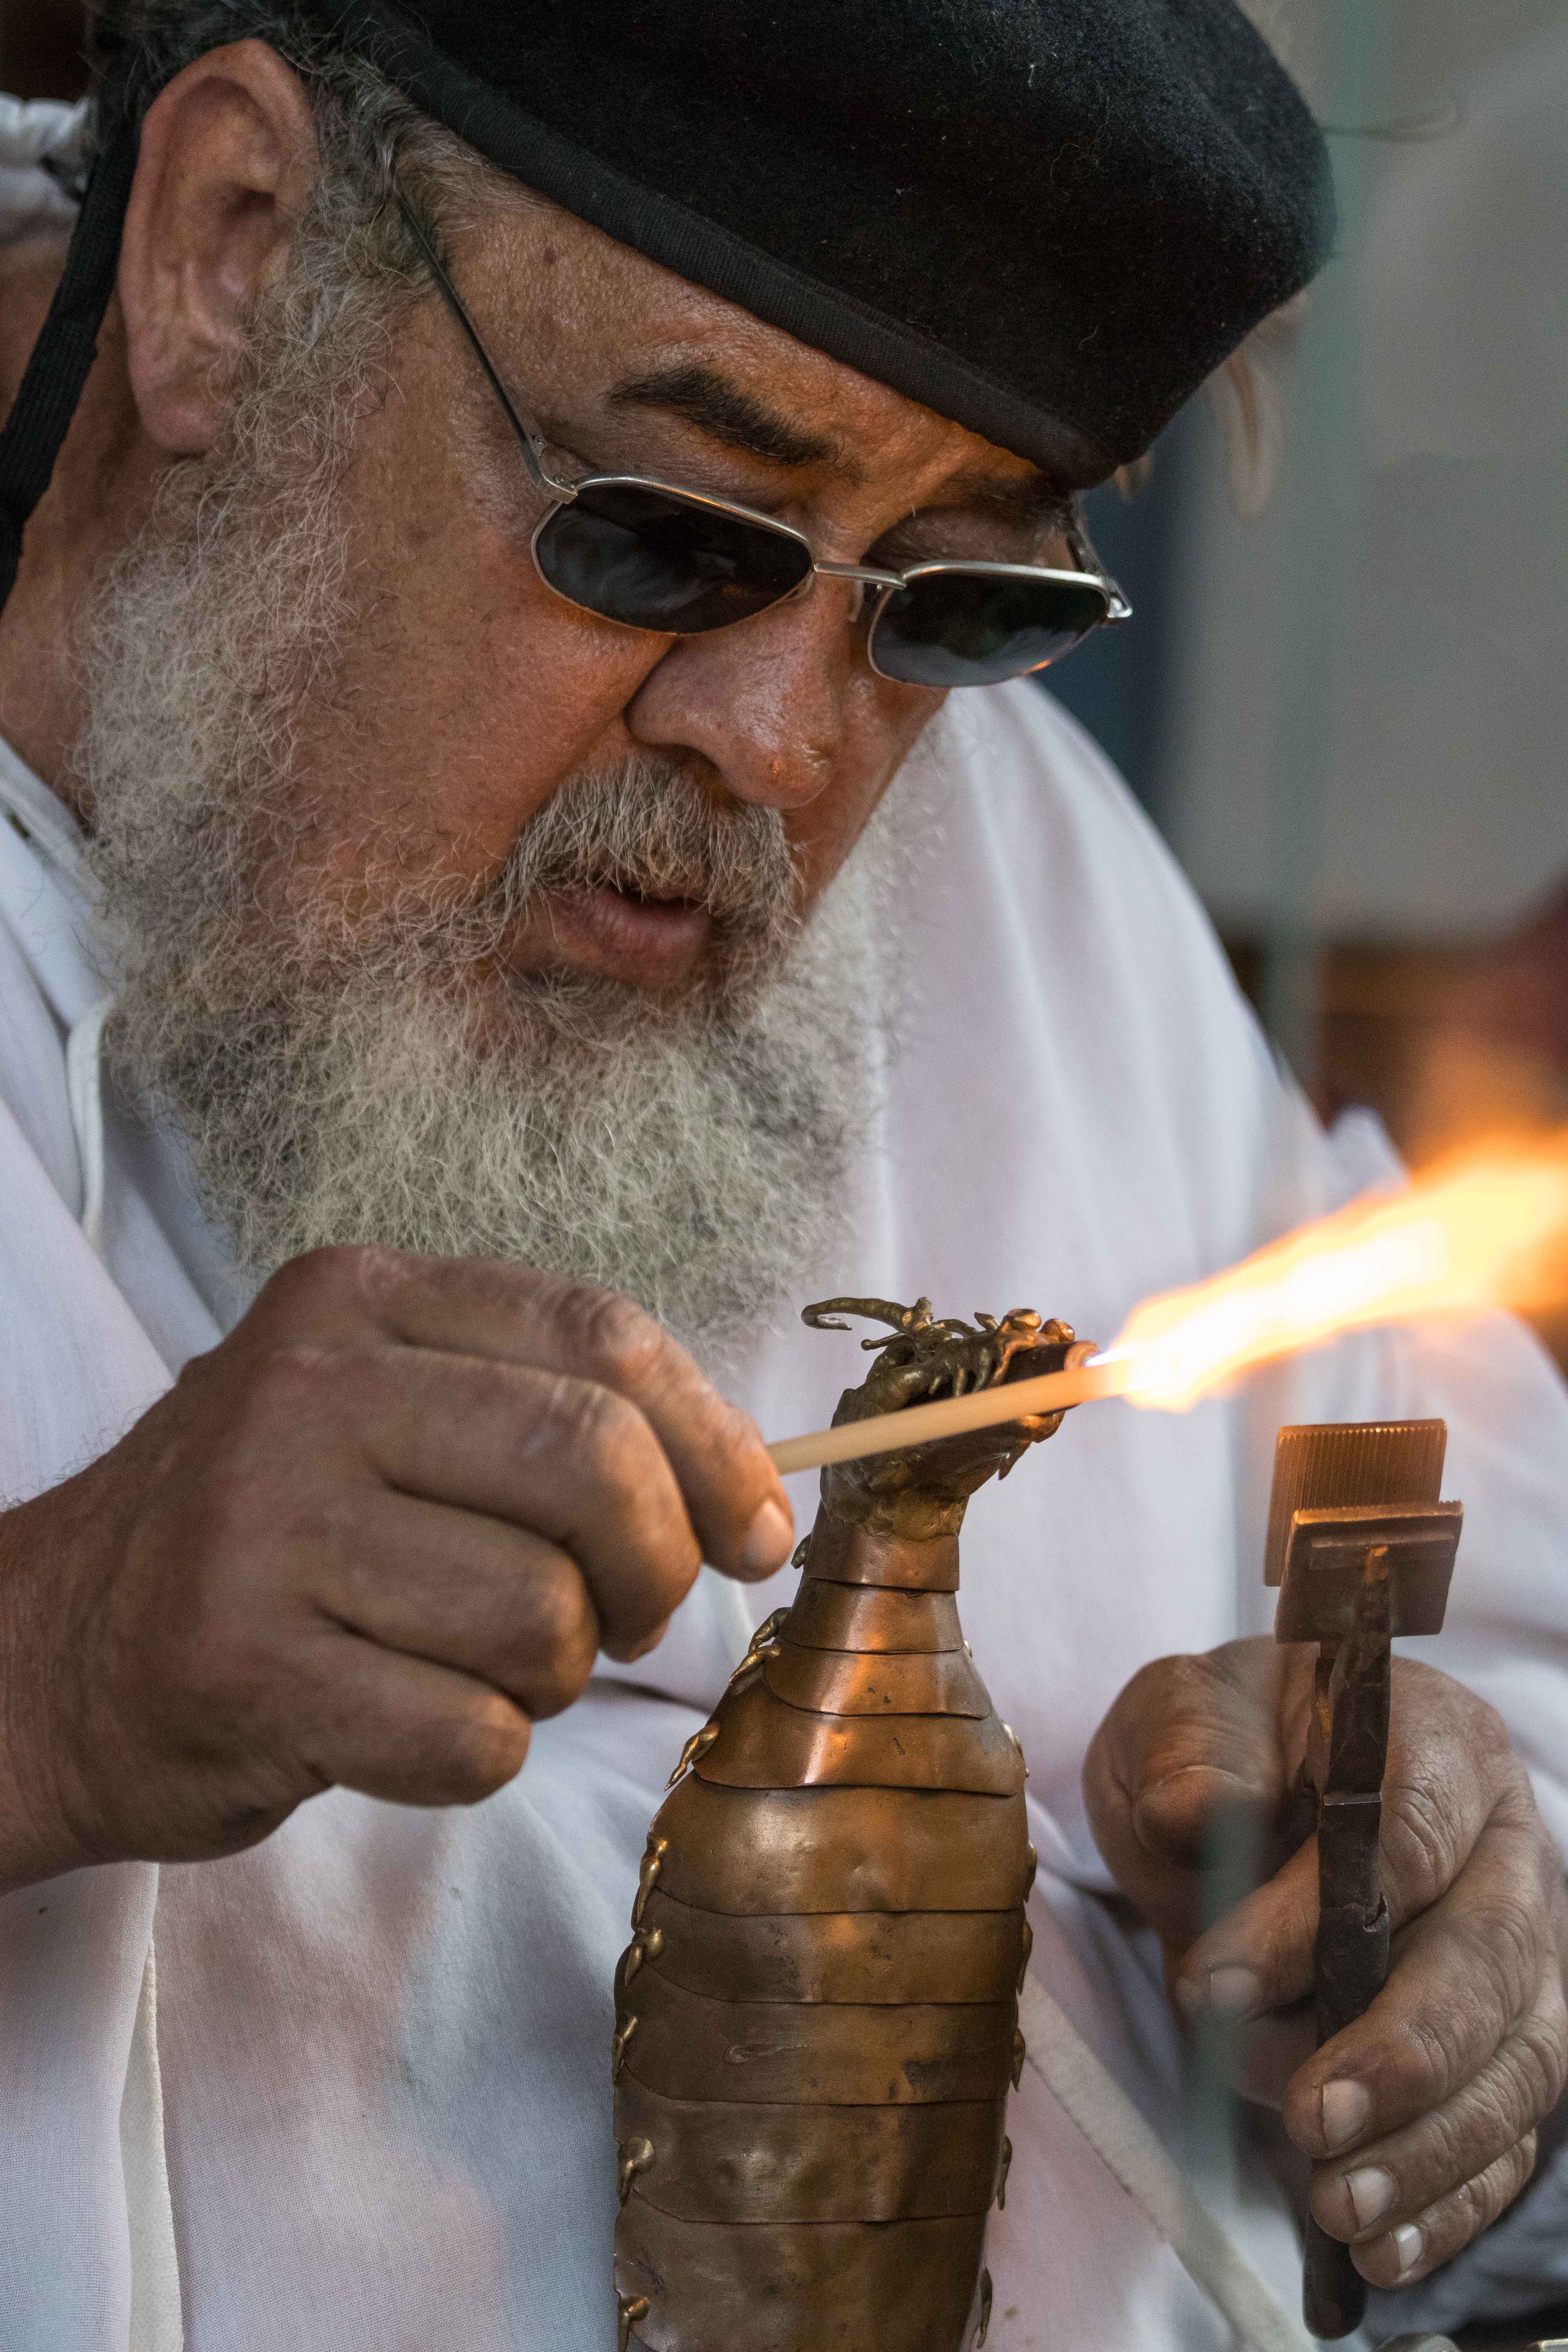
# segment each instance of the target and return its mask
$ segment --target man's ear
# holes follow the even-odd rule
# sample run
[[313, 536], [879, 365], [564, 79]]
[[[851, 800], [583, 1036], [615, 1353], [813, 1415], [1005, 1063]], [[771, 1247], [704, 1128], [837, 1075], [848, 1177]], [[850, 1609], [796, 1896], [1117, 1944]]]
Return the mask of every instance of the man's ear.
[[296, 224], [308, 201], [319, 163], [311, 102], [300, 79], [272, 48], [251, 38], [214, 50], [180, 73], [159, 96], [146, 116], [126, 222], [119, 277], [131, 385], [145, 433], [169, 455], [198, 454], [211, 446], [225, 414], [224, 385], [257, 297], [280, 273]]

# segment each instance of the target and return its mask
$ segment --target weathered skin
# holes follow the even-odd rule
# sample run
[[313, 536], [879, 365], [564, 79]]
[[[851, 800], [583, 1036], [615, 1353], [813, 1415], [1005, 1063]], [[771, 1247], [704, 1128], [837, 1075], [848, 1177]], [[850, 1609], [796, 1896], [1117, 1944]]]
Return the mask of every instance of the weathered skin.
[[[1037, 1863], [1026, 1832], [1023, 1756], [968, 1659], [957, 1615], [958, 1528], [969, 1494], [1058, 1425], [1058, 1415], [827, 1472], [795, 1603], [763, 1626], [710, 1722], [688, 1744], [647, 1841], [628, 1948], [617, 1969], [614, 2069], [621, 2212], [615, 2259], [620, 2342], [670, 2352], [826, 2352], [875, 2343], [881, 2352], [963, 2352], [983, 2341], [992, 2294], [983, 2259], [986, 2214], [1006, 2180], [1005, 2099], [1024, 2059], [1016, 2012], [1030, 1938], [1024, 1907]], [[869, 1314], [894, 1326], [868, 1380], [840, 1401], [839, 1421], [991, 1383], [1071, 1344], [1071, 1330], [1024, 1311], [972, 1327], [880, 1301], [834, 1300], [805, 1314], [820, 1328], [830, 1307]]]

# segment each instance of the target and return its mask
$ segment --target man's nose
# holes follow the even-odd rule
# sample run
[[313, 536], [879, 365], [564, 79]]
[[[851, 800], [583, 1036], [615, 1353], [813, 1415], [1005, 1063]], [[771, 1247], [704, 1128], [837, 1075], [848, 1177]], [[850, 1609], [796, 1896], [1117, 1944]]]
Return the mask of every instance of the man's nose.
[[649, 746], [696, 751], [711, 762], [737, 798], [786, 811], [805, 808], [831, 782], [858, 699], [874, 696], [875, 684], [851, 622], [858, 593], [854, 585], [818, 576], [795, 596], [743, 624], [677, 642], [647, 675], [625, 712], [633, 737]]

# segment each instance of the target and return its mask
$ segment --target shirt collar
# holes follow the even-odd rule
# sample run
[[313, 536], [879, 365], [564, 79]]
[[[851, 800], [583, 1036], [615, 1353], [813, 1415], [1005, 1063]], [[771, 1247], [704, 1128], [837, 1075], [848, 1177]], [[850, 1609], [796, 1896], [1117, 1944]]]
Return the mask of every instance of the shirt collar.
[[117, 959], [85, 855], [82, 833], [71, 813], [0, 736], [0, 919], [14, 936], [58, 1018], [71, 1028], [115, 982]]

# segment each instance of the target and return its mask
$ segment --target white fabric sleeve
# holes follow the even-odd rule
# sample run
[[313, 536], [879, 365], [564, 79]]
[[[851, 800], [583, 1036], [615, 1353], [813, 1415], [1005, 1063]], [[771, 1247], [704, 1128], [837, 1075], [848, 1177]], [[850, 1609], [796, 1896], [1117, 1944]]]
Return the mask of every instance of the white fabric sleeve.
[[74, 220], [77, 208], [64, 184], [81, 162], [88, 113], [87, 104], [68, 106], [48, 102], [26, 102], [0, 92], [0, 247], [47, 227], [68, 227]]

